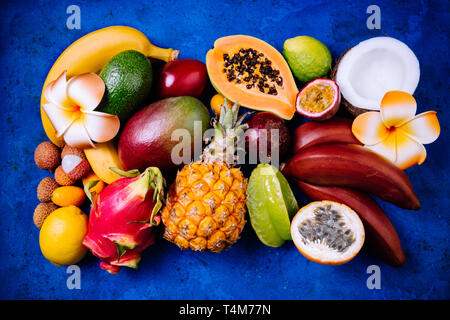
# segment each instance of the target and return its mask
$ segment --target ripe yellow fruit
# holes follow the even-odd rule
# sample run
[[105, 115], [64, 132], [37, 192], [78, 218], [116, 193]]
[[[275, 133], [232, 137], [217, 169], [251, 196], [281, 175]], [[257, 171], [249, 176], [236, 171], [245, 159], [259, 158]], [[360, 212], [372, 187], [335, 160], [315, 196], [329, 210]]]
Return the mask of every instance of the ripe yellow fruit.
[[[211, 99], [210, 104], [211, 108], [216, 115], [219, 116], [221, 107], [224, 102], [224, 97], [220, 94], [215, 94]], [[227, 104], [228, 108], [232, 109], [232, 103], [227, 100]]]
[[208, 163], [196, 163], [187, 164], [177, 175], [176, 180], [169, 191], [167, 198], [166, 205], [161, 214], [165, 228], [164, 237], [168, 240], [177, 244], [180, 248], [201, 251], [219, 252], [235, 243], [244, 227], [246, 222], [245, 217], [246, 209], [245, 205], [246, 199], [245, 193], [247, 182], [239, 168], [231, 168], [224, 164]]
[[87, 232], [88, 224], [88, 217], [78, 208], [74, 206], [69, 206], [60, 208], [52, 212], [45, 220], [40, 231], [39, 240], [42, 253], [50, 262], [58, 266], [76, 264], [83, 258], [87, 251], [87, 248], [83, 246], [82, 241]]
[[227, 158], [227, 153], [232, 148], [236, 149], [238, 132], [245, 129], [248, 125], [242, 124], [243, 117], [238, 118], [239, 105], [235, 104], [231, 109], [225, 108], [225, 114], [214, 125], [216, 133], [211, 143], [204, 149], [200, 160], [186, 165], [178, 173], [167, 195], [166, 205], [161, 214], [162, 220], [165, 226], [164, 237], [181, 248], [202, 251], [219, 252], [233, 245], [239, 238], [245, 224], [247, 180], [240, 169], [232, 166], [238, 161], [237, 154]]
[[69, 206], [72, 205], [77, 207], [82, 205], [85, 199], [85, 195], [84, 190], [79, 187], [75, 186], [64, 186], [56, 188], [53, 192], [51, 199], [53, 203], [61, 207]]
[[95, 148], [88, 148], [83, 150], [93, 172], [103, 181], [107, 184], [110, 184], [116, 180], [122, 177], [118, 174], [110, 170], [111, 167], [117, 168], [122, 170], [124, 169], [119, 158], [117, 149], [113, 141], [109, 141], [104, 143], [97, 143]]

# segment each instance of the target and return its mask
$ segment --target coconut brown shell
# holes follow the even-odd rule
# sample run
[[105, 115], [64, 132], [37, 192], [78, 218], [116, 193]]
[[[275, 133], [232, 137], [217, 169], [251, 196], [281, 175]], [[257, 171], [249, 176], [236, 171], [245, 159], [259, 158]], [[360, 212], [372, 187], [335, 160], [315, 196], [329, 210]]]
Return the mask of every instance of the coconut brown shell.
[[[351, 104], [348, 100], [346, 100], [341, 90], [341, 104], [349, 113], [355, 117], [361, 114], [370, 111], [374, 111], [368, 109], [360, 108]], [[350, 47], [344, 52], [343, 52], [336, 62], [331, 72], [331, 77], [335, 82], [336, 80], [336, 76], [339, 65], [342, 59], [347, 52], [353, 48], [354, 47]]]

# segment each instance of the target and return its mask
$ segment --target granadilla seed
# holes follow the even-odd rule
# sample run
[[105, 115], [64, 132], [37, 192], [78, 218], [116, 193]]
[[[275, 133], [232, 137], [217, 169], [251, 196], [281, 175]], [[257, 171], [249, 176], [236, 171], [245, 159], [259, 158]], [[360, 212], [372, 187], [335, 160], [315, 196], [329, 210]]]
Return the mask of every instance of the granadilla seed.
[[330, 205], [325, 208], [320, 207], [315, 210], [314, 220], [308, 219], [302, 223], [301, 227], [299, 227], [299, 231], [303, 238], [302, 241], [306, 244], [307, 241], [324, 244], [333, 249], [339, 252], [343, 252], [354, 243], [355, 239], [351, 230], [345, 228], [345, 223], [341, 221], [341, 217], [336, 210], [332, 210]]

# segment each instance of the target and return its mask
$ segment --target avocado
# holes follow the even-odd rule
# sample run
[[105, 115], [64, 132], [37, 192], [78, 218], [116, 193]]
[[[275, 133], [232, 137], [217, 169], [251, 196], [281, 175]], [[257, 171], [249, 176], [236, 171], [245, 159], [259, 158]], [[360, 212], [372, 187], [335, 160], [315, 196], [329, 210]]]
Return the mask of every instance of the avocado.
[[120, 53], [113, 57], [103, 68], [100, 73], [100, 76], [104, 81], [106, 89], [104, 96], [100, 104], [95, 110], [117, 115], [123, 124], [128, 118], [145, 104], [151, 89], [152, 81], [152, 67], [150, 61], [140, 52], [133, 50], [128, 50]]

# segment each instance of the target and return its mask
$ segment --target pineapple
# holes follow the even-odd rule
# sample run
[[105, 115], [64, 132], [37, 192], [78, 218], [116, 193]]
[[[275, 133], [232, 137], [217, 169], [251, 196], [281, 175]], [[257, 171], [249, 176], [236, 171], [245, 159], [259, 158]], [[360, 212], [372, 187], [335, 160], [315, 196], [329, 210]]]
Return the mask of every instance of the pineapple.
[[247, 181], [240, 169], [234, 167], [237, 159], [236, 152], [240, 134], [247, 128], [247, 124], [241, 124], [245, 116], [238, 117], [239, 105], [235, 103], [231, 109], [226, 106], [226, 101], [223, 102], [219, 120], [213, 119], [215, 134], [211, 142], [204, 150], [200, 159], [183, 167], [177, 174], [175, 181], [169, 189], [165, 206], [161, 214], [162, 220], [165, 226], [164, 238], [174, 243], [183, 249], [190, 249], [200, 251], [219, 252], [235, 243], [244, 227], [245, 223]]

